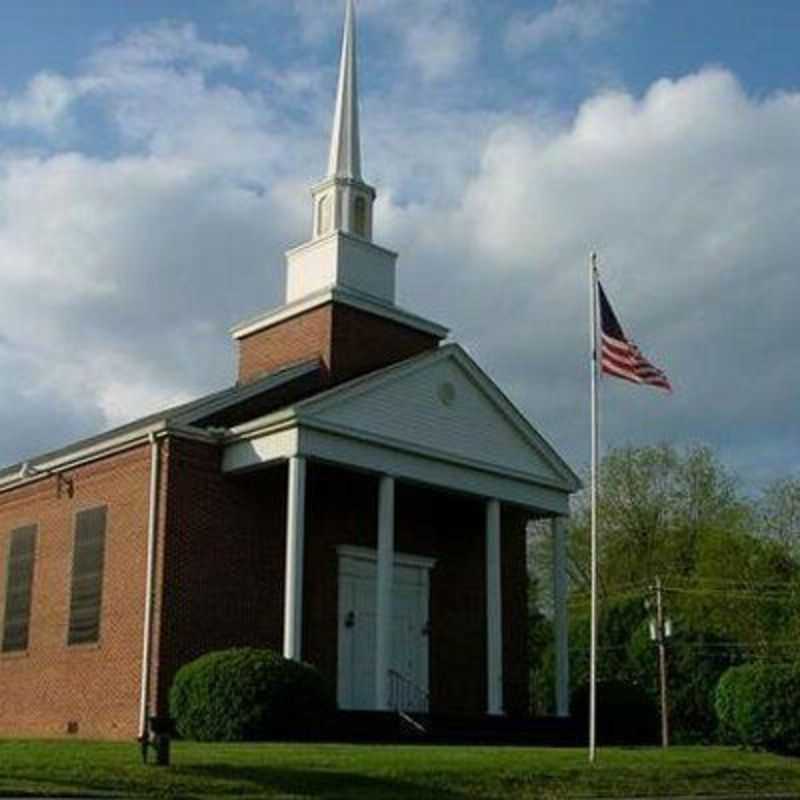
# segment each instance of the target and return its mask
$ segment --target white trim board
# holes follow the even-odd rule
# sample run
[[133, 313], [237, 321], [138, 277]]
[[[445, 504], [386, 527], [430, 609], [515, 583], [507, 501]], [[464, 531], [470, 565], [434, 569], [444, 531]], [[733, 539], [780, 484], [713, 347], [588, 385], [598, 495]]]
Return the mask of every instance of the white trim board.
[[248, 471], [297, 455], [350, 468], [380, 474], [389, 474], [404, 480], [451, 491], [485, 497], [491, 497], [547, 514], [569, 515], [569, 493], [563, 489], [551, 488], [532, 481], [485, 471], [388, 448], [382, 445], [312, 429], [300, 427], [232, 443], [226, 447], [223, 459], [223, 471], [230, 474]]
[[[394, 554], [394, 564], [397, 566], [405, 566], [424, 569], [429, 571], [433, 569], [437, 563], [437, 559], [419, 555], [396, 552]], [[366, 561], [377, 562], [377, 550], [375, 549], [350, 545], [337, 545], [336, 550], [340, 558], [349, 558]]]
[[422, 331], [442, 339], [448, 337], [449, 331], [446, 327], [400, 308], [381, 299], [355, 290], [332, 285], [307, 297], [282, 306], [236, 325], [230, 331], [233, 339], [240, 340], [286, 320], [326, 304], [334, 302], [353, 307]]
[[[389, 474], [408, 481], [518, 504], [546, 514], [568, 514], [568, 496], [580, 486], [579, 479], [546, 441], [458, 345], [447, 345], [344, 384], [274, 413], [233, 428], [227, 441], [222, 467], [228, 472], [240, 472], [297, 455], [379, 474]], [[448, 380], [455, 397], [450, 404], [438, 394]]]

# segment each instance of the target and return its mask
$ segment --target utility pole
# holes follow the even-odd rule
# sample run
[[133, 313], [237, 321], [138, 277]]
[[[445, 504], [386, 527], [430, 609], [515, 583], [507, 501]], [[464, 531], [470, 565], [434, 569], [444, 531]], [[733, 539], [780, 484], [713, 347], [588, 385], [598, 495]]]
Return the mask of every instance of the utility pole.
[[657, 644], [659, 656], [660, 693], [661, 701], [661, 720], [662, 746], [666, 749], [669, 745], [669, 725], [667, 687], [667, 672], [666, 641], [672, 633], [671, 620], [665, 620], [663, 601], [663, 589], [661, 580], [658, 576], [652, 589], [655, 594], [656, 615], [655, 624], [651, 621], [651, 637]]

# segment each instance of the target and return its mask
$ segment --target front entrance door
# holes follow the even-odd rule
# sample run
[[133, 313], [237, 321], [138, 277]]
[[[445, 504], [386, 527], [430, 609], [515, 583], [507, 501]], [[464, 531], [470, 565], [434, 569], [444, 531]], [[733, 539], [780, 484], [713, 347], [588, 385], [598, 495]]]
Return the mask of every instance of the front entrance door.
[[[372, 709], [376, 708], [375, 687], [376, 635], [376, 554], [374, 550], [342, 546], [339, 551], [338, 665], [338, 703], [342, 709]], [[429, 574], [434, 562], [430, 559], [397, 554], [394, 567], [393, 609], [390, 664], [392, 670], [427, 694], [429, 679]]]

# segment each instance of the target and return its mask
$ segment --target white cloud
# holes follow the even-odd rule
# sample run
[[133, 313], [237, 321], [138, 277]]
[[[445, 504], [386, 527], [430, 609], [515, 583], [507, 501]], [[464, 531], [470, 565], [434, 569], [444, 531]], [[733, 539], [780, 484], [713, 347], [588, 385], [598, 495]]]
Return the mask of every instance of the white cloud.
[[[163, 22], [136, 30], [121, 40], [103, 45], [89, 58], [87, 69], [74, 79], [51, 72], [42, 72], [34, 77], [21, 95], [0, 99], [0, 126], [30, 128], [46, 134], [53, 134], [71, 122], [74, 103], [85, 97], [114, 98], [121, 114], [128, 115], [124, 129], [134, 133], [150, 122], [149, 117], [139, 118], [144, 107], [161, 116], [171, 113], [181, 115], [205, 89], [207, 74], [219, 69], [240, 70], [249, 59], [247, 48], [206, 42], [199, 38], [193, 25]], [[223, 89], [211, 98], [215, 102], [225, 102], [230, 93]], [[155, 98], [161, 101], [161, 108], [150, 105]]]
[[198, 37], [195, 26], [191, 24], [182, 24], [166, 21], [158, 24], [141, 27], [119, 40], [105, 44], [92, 55], [90, 62], [96, 71], [113, 74], [121, 77], [125, 70], [133, 68], [165, 66], [174, 69], [187, 65], [207, 72], [221, 68], [240, 69], [248, 62], [250, 56], [247, 47], [209, 42]]
[[[405, 63], [426, 81], [436, 81], [450, 78], [472, 60], [476, 51], [478, 35], [468, 6], [460, 0], [365, 0], [356, 6], [360, 22], [386, 31], [400, 43], [400, 53]], [[249, 0], [248, 5], [255, 9], [266, 8], [271, 12], [289, 6], [299, 18], [304, 36], [311, 42], [317, 42], [334, 34], [338, 36], [342, 26], [344, 3], [313, 0]]]
[[442, 17], [437, 20], [430, 20], [412, 27], [405, 32], [406, 53], [411, 63], [418, 68], [425, 80], [437, 80], [446, 78], [456, 73], [472, 55], [475, 43], [474, 38], [464, 24], [459, 21]]
[[514, 50], [529, 50], [569, 42], [585, 42], [608, 35], [620, 25], [635, 6], [642, 4], [643, 0], [556, 0], [548, 10], [515, 15], [508, 27], [507, 41]]
[[710, 69], [677, 81], [659, 80], [641, 100], [623, 93], [604, 93], [585, 102], [572, 125], [553, 135], [528, 122], [498, 128], [485, 150], [480, 175], [472, 181], [452, 229], [465, 232], [468, 264], [458, 261], [468, 287], [457, 290], [459, 296], [480, 296], [481, 310], [473, 307], [467, 329], [490, 363], [505, 364], [503, 375], [547, 430], [567, 429], [571, 452], [582, 452], [586, 440], [587, 258], [592, 248], [600, 249], [606, 282], [624, 323], [649, 355], [668, 370], [678, 390], [673, 398], [617, 385], [608, 386], [605, 422], [609, 444], [630, 440], [705, 439], [723, 447], [731, 461], [757, 441], [761, 452], [770, 452], [777, 470], [785, 458], [786, 431], [796, 428], [794, 408], [800, 400], [797, 382], [786, 379], [800, 367], [800, 353], [787, 343], [795, 339], [797, 279], [794, 229], [800, 206], [795, 188], [800, 177], [800, 95], [783, 93], [758, 101], [747, 96], [730, 72]]
[[[601, 252], [607, 286], [623, 322], [648, 355], [666, 368], [677, 388], [674, 398], [610, 384], [604, 393], [604, 429], [609, 442], [701, 439], [719, 445], [731, 462], [760, 471], [800, 467], [785, 443], [797, 440], [797, 388], [795, 227], [800, 208], [796, 187], [800, 179], [800, 95], [788, 93], [755, 99], [725, 70], [707, 70], [676, 81], [659, 81], [642, 97], [607, 91], [588, 98], [572, 121], [467, 108], [454, 111], [367, 95], [363, 106], [366, 173], [379, 187], [378, 242], [400, 249], [401, 304], [445, 323], [577, 467], [586, 456], [587, 255], [595, 247]], [[191, 48], [178, 33], [174, 59], [129, 57], [127, 39], [108, 46], [73, 79], [64, 78], [68, 93], [89, 85], [100, 110], [120, 136], [119, 153], [100, 159], [88, 153], [0, 154], [0, 422], [7, 432], [0, 455], [3, 462], [231, 382], [235, 357], [226, 330], [235, 321], [281, 302], [284, 251], [308, 233], [308, 186], [324, 166], [331, 100], [303, 70], [276, 72], [263, 93], [245, 92], [224, 71], [211, 80], [208, 72], [245, 63], [236, 53], [196, 39]], [[281, 110], [299, 104], [315, 124], [291, 122]], [[71, 109], [80, 125], [81, 106]]]
[[52, 134], [64, 123], [71, 105], [80, 94], [80, 89], [71, 81], [57, 74], [44, 72], [34, 77], [21, 95], [7, 98], [0, 98], [0, 126], [27, 128], [34, 129], [46, 134]]

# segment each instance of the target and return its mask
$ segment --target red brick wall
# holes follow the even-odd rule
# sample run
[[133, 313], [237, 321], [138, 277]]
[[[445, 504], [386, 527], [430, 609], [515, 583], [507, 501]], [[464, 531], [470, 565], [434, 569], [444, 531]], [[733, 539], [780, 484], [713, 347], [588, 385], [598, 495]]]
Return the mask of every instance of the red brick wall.
[[330, 349], [330, 367], [334, 382], [346, 380], [401, 361], [437, 347], [439, 343], [439, 338], [387, 319], [338, 303], [333, 310], [333, 328]]
[[239, 362], [239, 382], [246, 383], [288, 365], [316, 358], [321, 359], [326, 370], [330, 370], [330, 345], [332, 325], [332, 305], [328, 304], [311, 310], [239, 340], [238, 344]]
[[[10, 532], [23, 524], [38, 524], [28, 651], [23, 654], [0, 654], [0, 735], [66, 736], [68, 722], [78, 722], [78, 736], [90, 738], [129, 738], [137, 735], [145, 584], [150, 461], [149, 446], [142, 447], [69, 471], [68, 476], [74, 480], [74, 496], [70, 498], [65, 490], [58, 497], [56, 478], [50, 477], [0, 496], [0, 620], [5, 596], [6, 562]], [[108, 505], [100, 642], [92, 645], [66, 646], [75, 512], [98, 505]]]
[[[38, 523], [29, 650], [24, 654], [0, 655], [0, 735], [65, 736], [67, 722], [78, 722], [80, 737], [133, 738], [138, 731], [150, 459], [149, 446], [141, 447], [74, 470], [75, 497], [58, 496], [53, 477], [0, 496], [0, 575], [4, 576], [10, 531], [25, 524]], [[162, 469], [152, 695], [157, 713], [166, 713], [169, 688], [177, 668], [207, 651], [242, 645], [282, 649], [286, 480], [285, 466], [233, 478], [221, 474], [219, 447], [174, 438], [162, 446]], [[484, 504], [480, 501], [398, 483], [396, 549], [438, 559], [431, 581], [431, 691], [435, 710], [479, 714], [486, 708]], [[338, 585], [336, 544], [376, 547], [377, 477], [311, 463], [308, 475], [304, 655], [336, 684]], [[109, 507], [100, 645], [66, 646], [74, 516], [77, 510], [102, 504]], [[526, 586], [523, 512], [507, 508], [503, 513], [504, 647], [507, 710], [521, 714], [527, 709]]]
[[242, 339], [239, 343], [239, 381], [245, 383], [285, 366], [315, 358], [320, 358], [330, 382], [336, 383], [397, 362], [438, 346], [439, 338], [384, 318], [342, 304], [330, 303], [311, 310]]
[[154, 692], [160, 713], [166, 713], [169, 690], [178, 667], [207, 652], [238, 646], [266, 647], [281, 651], [284, 583], [286, 484], [286, 465], [234, 478], [223, 476], [220, 463], [221, 451], [216, 446], [182, 440], [171, 441], [168, 471], [169, 491], [165, 513], [164, 545], [163, 606], [158, 642], [158, 672]]

